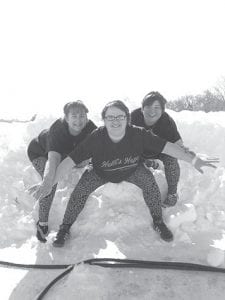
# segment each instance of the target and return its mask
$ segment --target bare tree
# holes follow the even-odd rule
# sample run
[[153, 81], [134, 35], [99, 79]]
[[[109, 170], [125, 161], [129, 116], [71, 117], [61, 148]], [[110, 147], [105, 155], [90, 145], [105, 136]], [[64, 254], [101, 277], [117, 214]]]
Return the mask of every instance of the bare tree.
[[20, 123], [25, 123], [34, 121], [36, 118], [37, 114], [33, 115], [31, 119], [27, 120], [12, 119], [0, 119], [0, 122], [11, 123], [15, 122]]
[[218, 96], [219, 98], [220, 96], [221, 100], [225, 102], [225, 76], [221, 76], [221, 77], [218, 81], [216, 86], [214, 88], [215, 91]]

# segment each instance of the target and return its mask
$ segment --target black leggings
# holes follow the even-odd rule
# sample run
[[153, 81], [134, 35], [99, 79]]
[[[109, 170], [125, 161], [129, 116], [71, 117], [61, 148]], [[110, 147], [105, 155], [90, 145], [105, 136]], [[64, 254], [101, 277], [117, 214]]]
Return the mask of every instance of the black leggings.
[[[56, 191], [57, 185], [58, 184], [54, 185], [50, 194], [43, 198], [39, 200], [39, 221], [42, 222], [48, 222], [48, 219], [50, 210], [55, 193]], [[32, 164], [36, 170], [41, 176], [43, 178], [44, 171], [47, 160], [47, 158], [43, 157], [38, 157], [32, 161]]]
[[159, 154], [156, 158], [162, 161], [164, 166], [166, 181], [167, 179], [168, 189], [168, 194], [174, 194], [177, 192], [177, 188], [180, 176], [180, 167], [176, 158], [174, 158], [165, 154]]
[[[63, 224], [72, 225], [76, 220], [78, 216], [84, 207], [89, 195], [99, 187], [108, 182], [98, 176], [94, 170], [86, 171], [82, 176], [77, 185], [73, 191], [70, 197], [64, 216], [63, 220]], [[139, 187], [143, 192], [143, 196], [144, 200], [150, 211], [151, 215], [154, 220], [161, 220], [162, 218], [161, 197], [159, 189], [154, 177], [152, 173], [147, 170], [142, 164], [138, 166], [135, 172], [125, 180]]]

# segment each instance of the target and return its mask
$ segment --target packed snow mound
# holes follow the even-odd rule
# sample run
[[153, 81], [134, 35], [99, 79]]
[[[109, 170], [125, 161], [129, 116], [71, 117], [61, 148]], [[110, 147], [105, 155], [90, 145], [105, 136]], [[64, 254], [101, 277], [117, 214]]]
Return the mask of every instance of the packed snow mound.
[[[46, 244], [39, 244], [35, 237], [35, 226], [37, 218], [38, 204], [26, 191], [28, 187], [40, 181], [39, 176], [32, 167], [26, 155], [26, 149], [30, 140], [53, 122], [53, 118], [37, 118], [34, 122], [22, 124], [0, 124], [0, 162], [1, 168], [0, 181], [0, 230], [1, 234], [0, 247], [0, 256], [6, 260], [24, 263], [26, 258], [31, 263], [75, 263], [89, 258], [98, 257], [130, 258], [137, 259], [193, 262], [225, 267], [224, 257], [225, 243], [225, 152], [225, 113], [177, 112], [168, 111], [177, 122], [178, 128], [184, 140], [184, 144], [197, 153], [206, 153], [207, 155], [221, 158], [217, 169], [205, 168], [203, 175], [199, 173], [190, 165], [180, 161], [181, 175], [179, 186], [179, 201], [175, 207], [163, 209], [163, 214], [165, 221], [174, 233], [174, 241], [170, 243], [163, 242], [152, 228], [152, 219], [143, 198], [141, 190], [134, 185], [124, 182], [117, 184], [109, 183], [96, 190], [89, 198], [84, 209], [73, 226], [71, 232], [71, 238], [63, 249], [56, 249], [52, 247], [52, 241], [61, 222], [71, 192], [82, 174], [83, 169], [74, 170], [72, 174], [63, 182], [59, 184], [49, 218], [50, 233]], [[150, 299], [154, 291], [145, 289], [154, 282], [155, 286], [160, 283], [145, 271], [141, 273], [130, 271], [106, 270], [101, 268], [81, 265], [73, 270], [70, 276], [57, 288], [57, 294], [52, 294], [49, 299], [67, 299], [68, 291], [71, 299], [132, 299]], [[21, 299], [22, 295], [29, 293], [31, 300], [38, 292], [30, 290], [32, 280], [28, 274], [14, 291], [15, 299]], [[160, 188], [162, 199], [166, 197], [167, 187], [162, 165], [159, 170], [153, 171]], [[41, 283], [41, 276], [35, 279]], [[175, 300], [183, 295], [178, 293]], [[170, 279], [163, 277], [165, 281], [162, 285]]]
[[[197, 153], [205, 153], [211, 156], [219, 156], [221, 161], [217, 169], [205, 169], [205, 174], [201, 175], [191, 166], [184, 162], [180, 162], [181, 168], [181, 178], [179, 186], [180, 201], [175, 207], [164, 210], [165, 219], [177, 233], [187, 235], [186, 224], [190, 224], [189, 230], [206, 230], [213, 229], [214, 224], [222, 228], [225, 220], [224, 207], [224, 194], [225, 174], [224, 170], [225, 154], [223, 150], [225, 145], [224, 133], [225, 127], [225, 113], [209, 113], [184, 111], [179, 113], [168, 111], [176, 121], [185, 144]], [[9, 228], [4, 232], [0, 243], [4, 244], [9, 241], [10, 231], [14, 242], [32, 232], [34, 228], [26, 224], [34, 224], [38, 205], [26, 191], [28, 187], [40, 180], [39, 176], [31, 166], [26, 154], [26, 149], [29, 141], [43, 129], [48, 127], [53, 121], [53, 117], [39, 117], [33, 122], [26, 124], [0, 124], [3, 133], [0, 137], [2, 145], [0, 153], [1, 167], [1, 185], [0, 190], [1, 204], [1, 223], [5, 224], [10, 222], [14, 229]], [[110, 183], [103, 188], [101, 198], [102, 205], [106, 205], [108, 198], [113, 200], [116, 215], [109, 216], [110, 208], [105, 217], [105, 226], [101, 225], [101, 230], [109, 230], [110, 219], [115, 220], [115, 216], [120, 216], [126, 231], [126, 225], [131, 229], [130, 220], [126, 220], [130, 214], [129, 209], [136, 211], [136, 220], [138, 220], [137, 210], [140, 201], [144, 206], [141, 190], [127, 183], [116, 185]], [[82, 170], [78, 170], [65, 182], [59, 186], [51, 213], [50, 221], [53, 225], [55, 230], [62, 218], [69, 194], [82, 174]], [[167, 188], [162, 165], [160, 170], [153, 171], [160, 188], [163, 200], [166, 196]], [[96, 215], [95, 209], [97, 202], [92, 199], [92, 207], [90, 214]], [[121, 214], [122, 203], [127, 209], [125, 215]], [[149, 213], [145, 207], [146, 217], [150, 221]], [[19, 224], [20, 229], [15, 236], [15, 231]], [[127, 197], [127, 203], [124, 202]], [[136, 204], [135, 199], [138, 199]]]

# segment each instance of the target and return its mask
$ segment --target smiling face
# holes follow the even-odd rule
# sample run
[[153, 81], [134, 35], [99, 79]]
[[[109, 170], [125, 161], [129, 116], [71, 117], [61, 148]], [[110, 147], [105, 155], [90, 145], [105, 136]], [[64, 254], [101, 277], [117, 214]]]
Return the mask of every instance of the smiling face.
[[86, 125], [88, 121], [87, 114], [84, 109], [80, 108], [78, 109], [71, 109], [67, 115], [66, 114], [65, 119], [68, 124], [69, 130], [72, 135], [78, 135], [83, 129]]
[[127, 123], [127, 119], [126, 115], [124, 111], [114, 106], [110, 106], [106, 111], [104, 119], [104, 123], [109, 135], [111, 139], [115, 141], [118, 140], [118, 141], [122, 139], [124, 137], [126, 130]]
[[151, 126], [155, 124], [158, 121], [162, 114], [163, 113], [162, 108], [159, 101], [157, 100], [156, 100], [150, 105], [145, 105], [142, 109], [143, 115], [144, 117], [144, 121], [147, 126]]

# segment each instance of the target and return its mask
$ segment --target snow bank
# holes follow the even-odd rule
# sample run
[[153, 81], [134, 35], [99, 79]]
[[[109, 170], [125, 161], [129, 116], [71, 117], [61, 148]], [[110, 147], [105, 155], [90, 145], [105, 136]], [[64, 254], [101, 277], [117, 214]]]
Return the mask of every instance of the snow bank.
[[[32, 253], [32, 259], [39, 263], [71, 263], [94, 257], [102, 257], [133, 258], [137, 259], [193, 262], [225, 267], [224, 257], [225, 243], [225, 202], [225, 113], [179, 112], [169, 112], [176, 121], [185, 144], [197, 153], [205, 153], [211, 156], [221, 157], [217, 170], [206, 168], [203, 176], [187, 163], [181, 162], [181, 177], [179, 187], [180, 200], [175, 207], [163, 209], [163, 213], [165, 220], [173, 232], [175, 237], [173, 243], [166, 243], [160, 240], [157, 234], [151, 228], [151, 218], [144, 202], [141, 191], [135, 186], [125, 182], [118, 185], [109, 183], [95, 191], [89, 198], [85, 208], [72, 228], [71, 238], [63, 249], [53, 249], [52, 244], [52, 239], [62, 219], [69, 195], [82, 173], [82, 169], [74, 173], [68, 180], [59, 186], [51, 212], [49, 222], [51, 231], [46, 244], [39, 244], [35, 237], [35, 227], [38, 205], [26, 191], [28, 187], [39, 181], [39, 177], [31, 166], [26, 155], [26, 148], [30, 140], [39, 133], [41, 129], [48, 127], [54, 118], [37, 118], [34, 122], [27, 124], [0, 124], [0, 160], [1, 170], [0, 177], [1, 181], [0, 190], [0, 255], [10, 261], [24, 262], [24, 255], [15, 255], [18, 248], [25, 254]], [[151, 296], [144, 286], [144, 282], [150, 285], [149, 279], [145, 272], [138, 286], [135, 280], [139, 275], [126, 272], [129, 285], [123, 286], [124, 273], [120, 271], [110, 271], [95, 267], [81, 266], [73, 271], [68, 279], [61, 284], [56, 294], [52, 294], [49, 299], [65, 299], [69, 289], [70, 298], [83, 299], [115, 299], [114, 296], [123, 299], [147, 299]], [[166, 195], [167, 189], [164, 175], [162, 170], [156, 170], [155, 176], [160, 187], [163, 199]], [[30, 277], [26, 274], [26, 284], [14, 290], [18, 300], [25, 288], [29, 289]], [[108, 294], [112, 288], [116, 289], [114, 293]], [[8, 254], [3, 250], [11, 249]], [[104, 287], [100, 284], [104, 279]], [[80, 284], [71, 285], [75, 281]]]

